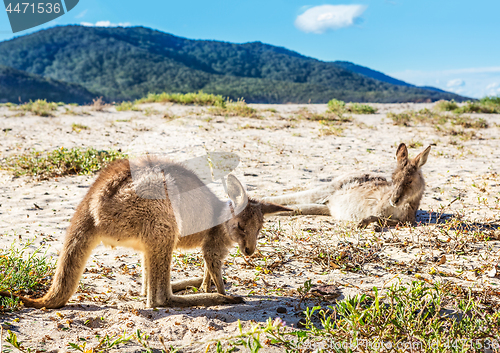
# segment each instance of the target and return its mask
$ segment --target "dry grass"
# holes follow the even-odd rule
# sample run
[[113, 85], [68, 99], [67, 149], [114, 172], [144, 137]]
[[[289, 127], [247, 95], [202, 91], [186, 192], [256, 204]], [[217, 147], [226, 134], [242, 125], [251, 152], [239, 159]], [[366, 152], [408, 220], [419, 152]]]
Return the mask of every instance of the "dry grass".
[[347, 113], [360, 114], [374, 114], [378, 111], [371, 106], [366, 104], [356, 103], [350, 103], [346, 105], [346, 103], [339, 100], [333, 99], [328, 102], [328, 110], [333, 113], [340, 115]]
[[354, 121], [351, 116], [345, 116], [345, 115], [330, 111], [326, 111], [325, 113], [318, 113], [312, 112], [305, 107], [303, 107], [293, 112], [293, 117], [300, 120], [302, 119], [306, 120], [315, 121], [328, 121], [340, 123], [346, 123]]
[[457, 114], [470, 113], [496, 114], [500, 113], [500, 97], [486, 97], [478, 101], [466, 101], [464, 105], [459, 105], [454, 101], [443, 101], [445, 100], [438, 101], [435, 108], [439, 111], [449, 111]]
[[100, 98], [93, 99], [93, 103], [90, 105], [90, 109], [94, 111], [103, 111], [106, 107], [110, 106], [104, 102], [103, 97], [98, 97]]
[[78, 133], [82, 131], [80, 130], [88, 130], [89, 128], [89, 127], [82, 124], [73, 123], [72, 126], [72, 131], [76, 132]]
[[207, 112], [212, 115], [217, 116], [235, 117], [234, 116], [253, 118], [261, 118], [261, 116], [256, 109], [249, 107], [244, 100], [239, 100], [236, 102], [229, 101], [221, 106], [215, 106], [208, 108]]
[[45, 100], [41, 100], [31, 101], [20, 105], [9, 105], [10, 110], [20, 111], [23, 115], [28, 112], [39, 116], [45, 117], [49, 117], [54, 116], [54, 112], [57, 111], [59, 104], [52, 102], [48, 102]]
[[139, 106], [138, 108], [134, 102], [126, 101], [124, 101], [120, 103], [115, 105], [115, 109], [118, 111], [140, 111]]
[[339, 125], [322, 124], [322, 125], [319, 131], [319, 136], [343, 136], [344, 131], [346, 127], [338, 126]]
[[432, 126], [439, 132], [444, 135], [455, 136], [460, 136], [466, 139], [472, 139], [478, 137], [476, 129], [485, 129], [489, 127], [486, 121], [481, 118], [471, 118], [473, 117], [446, 113], [440, 113], [432, 111], [428, 109], [423, 109], [419, 111], [407, 111], [400, 113], [395, 113], [389, 112], [386, 116], [392, 120], [394, 125], [408, 127], [422, 125]]

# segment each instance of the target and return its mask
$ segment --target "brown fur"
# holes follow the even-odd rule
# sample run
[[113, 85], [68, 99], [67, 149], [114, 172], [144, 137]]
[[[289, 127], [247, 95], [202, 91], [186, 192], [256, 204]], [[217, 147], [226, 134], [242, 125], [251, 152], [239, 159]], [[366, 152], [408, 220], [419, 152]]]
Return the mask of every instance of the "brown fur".
[[[139, 160], [140, 174], [132, 179], [129, 160], [122, 160], [115, 162], [102, 171], [78, 207], [71, 221], [58, 262], [53, 282], [47, 293], [40, 299], [31, 299], [19, 296], [25, 306], [39, 308], [58, 308], [64, 306], [76, 290], [87, 260], [95, 246], [102, 242], [107, 245], [131, 247], [143, 253], [143, 291], [147, 296], [147, 307], [168, 306], [186, 306], [231, 304], [244, 302], [241, 297], [226, 296], [222, 279], [222, 263], [232, 245], [237, 243], [243, 255], [251, 255], [256, 248], [258, 235], [262, 227], [264, 215], [291, 209], [277, 205], [248, 199], [245, 190], [234, 176], [228, 175], [228, 192], [235, 208], [244, 207], [239, 214], [230, 216], [230, 206], [211, 193], [194, 173], [179, 165], [163, 159], [149, 159]], [[190, 249], [201, 247], [205, 261], [205, 277], [171, 283], [170, 277], [172, 254], [175, 249]], [[226, 212], [229, 216], [225, 222], [190, 235], [188, 230], [197, 222], [208, 222], [222, 218]], [[172, 292], [201, 284], [206, 293], [178, 296]], [[193, 199], [182, 199], [180, 210], [174, 210], [171, 199], [183, 193]], [[213, 279], [218, 293], [208, 293]], [[152, 166], [160, 167], [165, 173], [159, 173]], [[1, 292], [2, 296], [11, 296], [10, 292]], [[158, 197], [163, 192], [164, 198]], [[182, 231], [188, 235], [182, 236]]]
[[425, 164], [431, 147], [427, 148], [413, 159], [409, 160], [407, 146], [403, 142], [398, 148], [396, 153], [397, 159], [397, 165], [392, 175], [392, 182], [383, 177], [371, 174], [352, 174], [336, 178], [329, 185], [319, 188], [288, 195], [264, 198], [264, 200], [289, 205], [295, 209], [294, 213], [303, 214], [330, 215], [340, 219], [359, 221], [359, 226], [364, 227], [373, 222], [389, 225], [396, 225], [402, 223], [415, 223], [416, 214], [425, 189], [425, 182], [420, 168]]

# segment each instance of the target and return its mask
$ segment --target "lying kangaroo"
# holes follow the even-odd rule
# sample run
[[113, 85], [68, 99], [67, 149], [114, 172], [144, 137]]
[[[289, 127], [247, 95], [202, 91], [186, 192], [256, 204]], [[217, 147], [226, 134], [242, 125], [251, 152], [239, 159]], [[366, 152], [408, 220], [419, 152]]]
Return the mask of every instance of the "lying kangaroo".
[[424, 192], [425, 184], [421, 169], [427, 160], [431, 147], [429, 146], [412, 160], [408, 159], [408, 151], [406, 146], [403, 142], [398, 148], [396, 153], [397, 159], [397, 166], [392, 175], [392, 181], [375, 174], [349, 174], [338, 177], [327, 185], [319, 188], [282, 196], [264, 198], [263, 200], [289, 205], [299, 214], [330, 215], [339, 220], [350, 220], [359, 221], [359, 227], [365, 227], [373, 222], [390, 226], [402, 223], [415, 223], [416, 213]]
[[[237, 243], [243, 255], [250, 255], [255, 251], [258, 235], [263, 225], [263, 215], [291, 209], [274, 204], [248, 199], [246, 192], [236, 177], [230, 174], [227, 178], [227, 189], [231, 201], [223, 202], [214, 195], [193, 172], [178, 164], [159, 158], [150, 158], [134, 161], [137, 168], [133, 179], [129, 160], [122, 160], [115, 162], [102, 171], [78, 207], [69, 226], [63, 248], [60, 254], [52, 284], [48, 291], [42, 298], [34, 299], [18, 296], [25, 306], [39, 308], [59, 308], [66, 304], [76, 289], [92, 250], [101, 242], [106, 245], [130, 247], [143, 253], [143, 290], [147, 296], [147, 307], [168, 306], [205, 306], [240, 303], [244, 299], [225, 295], [221, 266], [230, 246]], [[205, 272], [203, 277], [171, 283], [170, 276], [173, 249], [189, 249], [201, 246], [205, 262]], [[200, 286], [207, 293], [177, 296], [172, 293], [192, 286]], [[192, 233], [185, 229], [195, 229], [198, 224], [214, 224], [211, 228]], [[219, 293], [208, 293], [213, 279]], [[11, 296], [10, 292], [1, 292], [1, 296]], [[173, 207], [175, 198], [178, 206]]]

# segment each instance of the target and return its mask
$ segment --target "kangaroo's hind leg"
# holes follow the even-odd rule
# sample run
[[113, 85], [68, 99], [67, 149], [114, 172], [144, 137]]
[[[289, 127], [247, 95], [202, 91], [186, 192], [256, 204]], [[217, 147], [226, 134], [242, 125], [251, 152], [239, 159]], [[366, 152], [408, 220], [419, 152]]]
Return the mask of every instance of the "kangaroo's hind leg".
[[[195, 278], [191, 278], [179, 281], [171, 282], [171, 288], [173, 293], [188, 289], [193, 287], [198, 288], [201, 286], [203, 279], [202, 277], [197, 277]], [[147, 278], [148, 274], [148, 270], [145, 259], [145, 255], [143, 253], [142, 258], [142, 269], [143, 275], [142, 273], [143, 278], [142, 283], [142, 295], [147, 297], [148, 289], [148, 283]]]
[[163, 246], [157, 246], [146, 249], [145, 258], [146, 265], [148, 269], [147, 274], [147, 286], [148, 290], [147, 297], [147, 307], [179, 307], [202, 306], [209, 306], [229, 304], [236, 304], [245, 302], [241, 297], [235, 297], [224, 295], [217, 293], [208, 293], [185, 295], [173, 295], [170, 281], [172, 248], [168, 248], [168, 244], [160, 244]]
[[158, 242], [151, 242], [144, 252], [144, 266], [146, 278], [145, 277], [144, 286], [147, 290], [146, 296], [147, 298], [147, 307], [152, 307], [169, 306], [172, 295], [172, 290], [170, 281], [171, 271], [171, 262], [173, 250], [173, 241], [169, 242], [167, 237], [160, 240], [157, 237]]
[[[168, 230], [163, 229], [157, 232], [153, 229], [150, 233], [144, 256], [144, 259], [147, 277], [146, 281], [147, 291], [147, 307], [179, 307], [202, 306], [211, 306], [229, 304], [236, 304], [245, 302], [241, 297], [234, 297], [216, 293], [207, 293], [184, 295], [173, 295], [170, 279], [171, 273], [171, 263], [174, 245], [174, 241], [173, 237], [166, 236]], [[224, 253], [215, 251], [218, 255], [226, 255]], [[222, 277], [220, 274], [220, 279], [222, 283]], [[222, 265], [216, 262], [215, 264]]]
[[286, 207], [288, 207], [294, 210], [294, 211], [281, 212], [277, 214], [281, 216], [286, 215], [325, 215], [330, 216], [330, 211], [327, 205], [323, 204], [300, 204], [298, 205], [291, 205]]

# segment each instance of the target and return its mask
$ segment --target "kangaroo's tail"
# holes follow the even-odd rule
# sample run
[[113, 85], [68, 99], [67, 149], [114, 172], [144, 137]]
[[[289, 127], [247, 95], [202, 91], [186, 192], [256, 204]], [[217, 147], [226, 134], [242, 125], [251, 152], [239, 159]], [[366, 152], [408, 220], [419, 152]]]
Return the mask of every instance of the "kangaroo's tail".
[[68, 230], [63, 248], [59, 256], [55, 275], [51, 286], [46, 294], [42, 297], [38, 299], [32, 299], [7, 292], [0, 292], [0, 296], [7, 297], [18, 297], [26, 307], [43, 308], [59, 308], [65, 305], [76, 290], [80, 279], [84, 271], [86, 262], [93, 249], [98, 243], [94, 223], [91, 215], [84, 211], [78, 213], [78, 209], [68, 229]]

